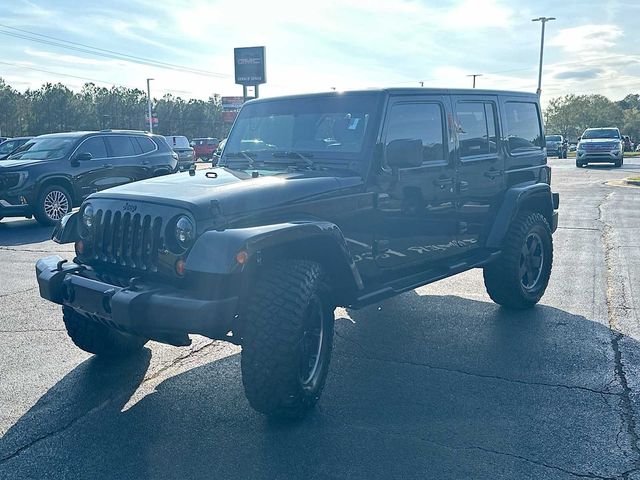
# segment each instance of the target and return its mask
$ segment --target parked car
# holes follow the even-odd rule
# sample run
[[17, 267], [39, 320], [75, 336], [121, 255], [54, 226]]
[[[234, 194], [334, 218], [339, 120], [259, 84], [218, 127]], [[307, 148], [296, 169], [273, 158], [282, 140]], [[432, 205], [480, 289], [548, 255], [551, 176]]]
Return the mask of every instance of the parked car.
[[162, 137], [139, 132], [123, 131], [103, 131], [99, 132], [75, 132], [44, 135], [33, 138], [9, 155], [7, 159], [0, 162], [0, 217], [34, 217], [42, 224], [53, 225], [91, 193], [119, 185], [151, 177], [173, 173], [177, 167], [177, 156]]
[[12, 137], [6, 137], [0, 136], [0, 143], [1, 143], [11, 138]]
[[[67, 263], [58, 255], [38, 260], [35, 271], [42, 297], [63, 306], [63, 319], [72, 342], [85, 351], [103, 356], [120, 356], [139, 350], [150, 339], [178, 346], [189, 346], [191, 333], [242, 345], [241, 368], [245, 393], [252, 408], [273, 417], [300, 417], [313, 407], [323, 390], [332, 350], [335, 306], [359, 308], [476, 267], [484, 268], [484, 282], [491, 299], [509, 309], [534, 307], [546, 290], [552, 267], [552, 233], [557, 229], [559, 196], [551, 192], [538, 95], [528, 93], [416, 88], [316, 94], [254, 100], [244, 104], [229, 134], [219, 167], [126, 185], [91, 195], [76, 213], [68, 214], [55, 230], [54, 241], [75, 244], [76, 259]], [[459, 129], [448, 128], [452, 118]]]
[[4, 141], [0, 145], [0, 160], [5, 159], [12, 152], [34, 137], [30, 136], [23, 137], [14, 137]]
[[623, 135], [622, 140], [623, 138], [624, 152], [630, 152], [634, 151], [634, 145], [629, 135]]
[[567, 158], [569, 147], [567, 140], [561, 135], [545, 135], [547, 154], [550, 155], [555, 155], [559, 158]]
[[188, 140], [185, 136], [164, 136], [170, 148], [178, 155], [178, 170], [188, 170], [195, 162], [195, 153], [194, 148], [191, 147]]
[[214, 153], [218, 146], [219, 142], [218, 138], [212, 138], [208, 137], [206, 138], [196, 138], [192, 140], [191, 145], [195, 151], [195, 155], [196, 159], [212, 159]]
[[576, 167], [582, 167], [590, 163], [612, 163], [617, 167], [622, 167], [624, 160], [624, 150], [623, 141], [618, 128], [612, 127], [606, 128], [590, 128], [586, 129], [580, 138], [577, 146], [576, 159]]
[[570, 142], [569, 145], [569, 151], [571, 152], [575, 152], [577, 149], [577, 142]]

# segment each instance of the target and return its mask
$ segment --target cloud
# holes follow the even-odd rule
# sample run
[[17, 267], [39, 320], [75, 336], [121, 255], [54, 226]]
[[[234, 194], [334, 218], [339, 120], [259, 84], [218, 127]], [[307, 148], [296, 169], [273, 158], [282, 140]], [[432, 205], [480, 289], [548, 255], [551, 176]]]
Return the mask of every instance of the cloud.
[[592, 24], [589, 24], [560, 30], [549, 42], [550, 45], [560, 47], [566, 51], [574, 53], [601, 54], [603, 50], [609, 49], [617, 44], [617, 40], [623, 36], [623, 32], [617, 25], [605, 24], [600, 25]]
[[589, 68], [591, 69], [577, 70], [566, 70], [555, 74], [554, 78], [558, 79], [577, 80], [588, 80], [597, 78], [606, 72], [603, 68]]

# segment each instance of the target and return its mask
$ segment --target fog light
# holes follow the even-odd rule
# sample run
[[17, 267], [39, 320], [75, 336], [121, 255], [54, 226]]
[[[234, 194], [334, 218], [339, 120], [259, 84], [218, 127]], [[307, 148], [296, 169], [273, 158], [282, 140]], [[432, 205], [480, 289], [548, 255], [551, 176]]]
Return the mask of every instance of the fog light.
[[185, 266], [186, 262], [182, 259], [180, 259], [176, 261], [175, 268], [176, 273], [180, 276], [184, 276], [185, 272]]
[[75, 249], [77, 254], [82, 255], [84, 252], [84, 242], [81, 240], [79, 240], [75, 242]]

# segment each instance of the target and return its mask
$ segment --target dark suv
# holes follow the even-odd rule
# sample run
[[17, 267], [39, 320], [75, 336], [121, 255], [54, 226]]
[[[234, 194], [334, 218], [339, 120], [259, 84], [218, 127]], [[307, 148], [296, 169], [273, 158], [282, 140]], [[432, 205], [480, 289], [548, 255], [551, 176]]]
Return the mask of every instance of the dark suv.
[[141, 132], [119, 131], [103, 131], [99, 132], [77, 132], [43, 135], [30, 140], [15, 151], [6, 159], [0, 161], [0, 218], [11, 216], [35, 216], [39, 223], [53, 225], [91, 193], [119, 185], [174, 172], [177, 165], [177, 156], [168, 146], [162, 137], [150, 135]]
[[55, 255], [38, 260], [36, 269], [41, 296], [63, 306], [63, 318], [70, 337], [80, 348], [99, 355], [118, 356], [138, 350], [150, 339], [178, 346], [191, 344], [188, 334], [198, 334], [242, 345], [242, 381], [251, 406], [270, 416], [300, 417], [318, 401], [328, 372], [333, 340], [334, 307], [358, 308], [474, 268], [482, 268], [489, 297], [506, 308], [522, 309], [534, 306], [544, 294], [551, 273], [553, 253], [552, 233], [557, 227], [558, 194], [551, 193], [540, 108], [536, 94], [475, 90], [391, 89], [386, 90], [305, 95], [250, 101], [242, 107], [223, 150], [220, 166], [114, 188], [88, 197], [78, 212], [65, 216], [54, 232], [54, 241], [75, 244], [76, 257], [72, 263]]

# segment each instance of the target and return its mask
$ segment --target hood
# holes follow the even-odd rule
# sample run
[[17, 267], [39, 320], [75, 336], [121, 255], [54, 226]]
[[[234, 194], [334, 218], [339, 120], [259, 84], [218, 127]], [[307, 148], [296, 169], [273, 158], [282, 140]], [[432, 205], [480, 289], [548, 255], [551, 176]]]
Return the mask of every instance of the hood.
[[211, 218], [213, 206], [217, 214], [227, 217], [245, 213], [263, 211], [307, 200], [329, 196], [333, 192], [363, 184], [362, 178], [356, 176], [340, 177], [325, 175], [318, 172], [296, 172], [273, 175], [273, 171], [255, 178], [246, 172], [219, 167], [206, 170], [197, 170], [193, 176], [186, 172], [169, 175], [124, 185], [91, 195], [92, 199], [102, 198], [126, 201], [130, 203], [137, 201], [188, 209], [197, 219]]
[[623, 140], [612, 138], [595, 138], [591, 139], [582, 139], [578, 142], [584, 144], [602, 143], [609, 144], [618, 143], [622, 141]]
[[40, 160], [24, 159], [8, 160], [0, 160], [0, 172], [11, 170], [18, 170], [38, 164], [38, 165], [47, 162], [47, 160]]

